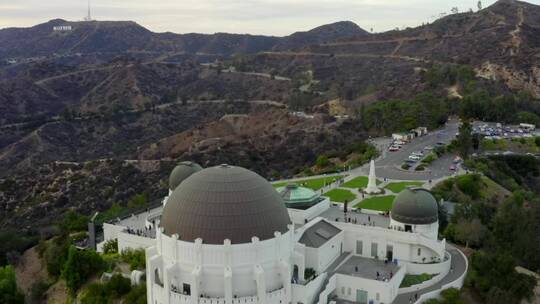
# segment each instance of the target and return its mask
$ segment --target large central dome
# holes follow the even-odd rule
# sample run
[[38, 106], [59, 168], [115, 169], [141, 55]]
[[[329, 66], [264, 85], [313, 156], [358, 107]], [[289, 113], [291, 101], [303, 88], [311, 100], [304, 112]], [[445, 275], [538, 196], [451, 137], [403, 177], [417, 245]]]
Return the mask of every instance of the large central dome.
[[179, 234], [179, 239], [186, 241], [193, 241], [198, 238], [202, 238], [205, 244], [223, 244], [224, 239], [230, 239], [233, 244], [251, 242], [252, 237], [256, 236], [261, 240], [273, 238], [275, 231], [286, 232], [290, 223], [290, 219], [287, 210], [281, 197], [265, 179], [253, 172], [243, 168], [226, 165], [216, 166], [195, 173], [181, 183], [170, 196], [162, 214], [161, 225], [167, 235]]

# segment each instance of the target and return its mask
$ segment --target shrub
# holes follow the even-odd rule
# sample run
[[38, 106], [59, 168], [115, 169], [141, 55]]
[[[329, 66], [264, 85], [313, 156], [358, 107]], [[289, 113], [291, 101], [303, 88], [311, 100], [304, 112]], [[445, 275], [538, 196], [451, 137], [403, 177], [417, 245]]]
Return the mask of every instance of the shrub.
[[124, 250], [121, 255], [122, 260], [129, 264], [132, 271], [133, 270], [139, 269], [144, 269], [146, 260], [145, 255], [145, 251], [142, 249], [135, 250], [131, 249], [127, 249], [129, 250]]
[[316, 166], [320, 168], [323, 168], [329, 165], [330, 162], [327, 156], [323, 155], [322, 155], [318, 157], [316, 161]]
[[73, 245], [69, 249], [68, 258], [62, 270], [62, 276], [65, 280], [68, 288], [74, 294], [87, 280], [90, 276], [97, 273], [103, 269], [104, 265], [103, 258], [93, 250], [77, 250]]
[[19, 291], [16, 283], [15, 272], [12, 266], [7, 266], [5, 267], [0, 267], [0, 303], [13, 304], [24, 304], [24, 295]]
[[479, 198], [480, 194], [480, 187], [481, 179], [480, 175], [476, 174], [469, 174], [467, 175], [461, 176], [457, 178], [456, 183], [459, 189], [464, 193], [468, 195], [472, 198], [475, 199]]
[[424, 171], [425, 169], [425, 165], [423, 164], [418, 165], [415, 169], [415, 171]]
[[431, 153], [427, 155], [422, 161], [422, 163], [429, 164], [430, 164], [435, 160], [437, 159], [437, 155], [435, 153]]
[[60, 224], [60, 228], [64, 231], [69, 232], [74, 232], [83, 231], [87, 229], [87, 224], [89, 220], [90, 219], [86, 216], [81, 215], [74, 211], [68, 211], [64, 216]]
[[405, 163], [404, 164], [403, 163], [401, 167], [403, 170], [407, 170], [411, 168], [411, 166], [409, 164]]
[[145, 284], [141, 284], [137, 286], [134, 286], [131, 290], [125, 297], [125, 303], [128, 304], [146, 304], [146, 286]]
[[117, 298], [122, 296], [130, 292], [131, 288], [131, 282], [129, 279], [125, 278], [118, 274], [115, 274], [111, 279], [106, 285], [108, 292], [113, 298]]
[[47, 243], [45, 251], [43, 255], [45, 259], [47, 266], [47, 270], [49, 274], [55, 277], [60, 276], [62, 270], [65, 263], [67, 259], [70, 246], [70, 238], [65, 235], [55, 238]]
[[105, 242], [103, 246], [103, 252], [106, 254], [118, 253], [118, 241], [117, 239], [113, 239]]

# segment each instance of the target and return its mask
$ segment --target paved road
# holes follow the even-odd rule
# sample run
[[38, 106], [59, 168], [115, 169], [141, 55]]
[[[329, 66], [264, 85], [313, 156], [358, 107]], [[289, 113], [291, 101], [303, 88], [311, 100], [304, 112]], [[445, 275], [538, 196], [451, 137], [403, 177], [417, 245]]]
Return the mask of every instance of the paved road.
[[[411, 142], [403, 146], [399, 151], [393, 152], [387, 152], [388, 142], [383, 140], [374, 140], [375, 144], [381, 148], [384, 148], [382, 155], [375, 163], [377, 177], [399, 180], [423, 180], [436, 179], [453, 174], [448, 169], [452, 162], [452, 156], [449, 155], [433, 162], [425, 172], [410, 171], [405, 171], [400, 168], [404, 160], [408, 159], [412, 152], [420, 151], [427, 146], [434, 146], [439, 142], [449, 143], [454, 139], [458, 129], [458, 121], [449, 121], [446, 125], [444, 129], [434, 131], [422, 137], [416, 138]], [[353, 175], [367, 174], [368, 165], [352, 171]]]

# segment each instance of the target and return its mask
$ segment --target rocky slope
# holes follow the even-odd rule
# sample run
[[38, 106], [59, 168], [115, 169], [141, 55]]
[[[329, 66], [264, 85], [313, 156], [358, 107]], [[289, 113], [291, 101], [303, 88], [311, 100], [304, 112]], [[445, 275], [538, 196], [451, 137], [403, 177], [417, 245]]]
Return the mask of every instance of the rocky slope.
[[[385, 99], [400, 98], [408, 100], [430, 88], [426, 73], [435, 66], [453, 67], [458, 64], [471, 65], [479, 77], [473, 81], [496, 95], [525, 90], [540, 98], [540, 7], [520, 1], [502, 0], [479, 12], [450, 15], [433, 23], [415, 28], [370, 35], [351, 22], [341, 22], [282, 37], [218, 34], [213, 35], [153, 33], [132, 22], [69, 22], [57, 20], [30, 28], [0, 30], [0, 182], [16, 186], [0, 192], [0, 226], [19, 222], [24, 226], [54, 210], [64, 210], [72, 206], [83, 211], [107, 208], [111, 203], [92, 203], [82, 197], [94, 197], [93, 189], [76, 188], [81, 197], [70, 194], [67, 199], [61, 198], [66, 191], [46, 188], [58, 178], [69, 185], [82, 179], [89, 187], [95, 175], [117, 176], [122, 170], [111, 172], [102, 167], [97, 171], [88, 170], [81, 175], [69, 175], [54, 165], [56, 161], [80, 164], [102, 159], [153, 161], [176, 159], [197, 161], [204, 165], [213, 165], [225, 162], [248, 167], [268, 177], [293, 174], [312, 164], [316, 157], [353, 141], [361, 141], [366, 136], [357, 119], [338, 123], [326, 114], [357, 114], [363, 106]], [[164, 170], [136, 186], [138, 190], [158, 193], [156, 184], [166, 174]], [[459, 99], [464, 89], [457, 85], [437, 88], [436, 97], [450, 94]], [[301, 118], [286, 111], [299, 109], [314, 113], [314, 118]], [[52, 32], [52, 26], [66, 24], [73, 26], [72, 32]], [[123, 177], [114, 178], [114, 183], [124, 184]], [[6, 58], [15, 58], [17, 62], [7, 62]]]

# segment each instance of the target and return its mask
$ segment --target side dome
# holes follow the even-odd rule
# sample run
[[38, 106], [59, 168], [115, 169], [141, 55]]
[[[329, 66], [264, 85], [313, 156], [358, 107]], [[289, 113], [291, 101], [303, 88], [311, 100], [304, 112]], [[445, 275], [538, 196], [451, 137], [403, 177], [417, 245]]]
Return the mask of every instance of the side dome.
[[395, 221], [406, 224], [418, 225], [431, 224], [438, 221], [438, 205], [436, 200], [428, 190], [420, 188], [407, 188], [397, 195], [397, 196], [394, 200], [390, 216]]
[[280, 187], [276, 189], [276, 190], [284, 201], [285, 205], [289, 208], [300, 208], [309, 207], [319, 202], [320, 194], [308, 188], [302, 187], [294, 183], [285, 185], [285, 187]]
[[183, 181], [194, 173], [202, 170], [202, 167], [196, 163], [189, 161], [185, 161], [178, 164], [172, 171], [169, 177], [169, 190], [174, 191], [178, 186]]
[[178, 234], [180, 240], [192, 242], [198, 238], [202, 238], [205, 244], [223, 244], [224, 239], [230, 239], [233, 244], [249, 243], [255, 235], [261, 240], [274, 238], [274, 233], [278, 231], [284, 233], [288, 230], [288, 226], [291, 222], [286, 208], [282, 199], [269, 182], [257, 174], [244, 168], [226, 165], [208, 168], [193, 174], [176, 188], [170, 196], [162, 214], [161, 225], [166, 235]]

